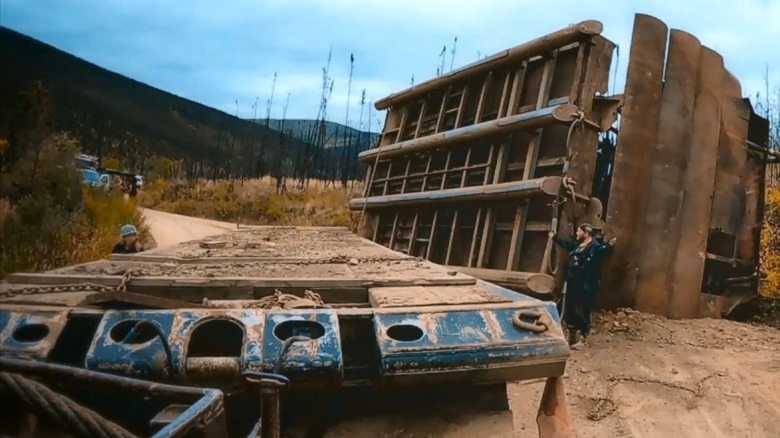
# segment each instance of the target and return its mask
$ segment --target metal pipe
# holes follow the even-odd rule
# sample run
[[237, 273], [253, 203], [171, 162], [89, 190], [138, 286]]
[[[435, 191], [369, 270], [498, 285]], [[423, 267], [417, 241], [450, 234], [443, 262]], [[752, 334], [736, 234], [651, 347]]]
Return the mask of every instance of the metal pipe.
[[757, 151], [770, 156], [777, 159], [780, 159], [780, 151], [769, 149], [750, 141], [746, 141], [746, 148]]
[[435, 203], [457, 203], [487, 201], [500, 201], [514, 199], [522, 199], [542, 194], [551, 196], [555, 195], [561, 186], [560, 177], [543, 177], [537, 179], [509, 182], [490, 185], [430, 191], [352, 199], [349, 203], [350, 209], [356, 210], [418, 205], [429, 205]]
[[371, 164], [379, 153], [382, 158], [387, 158], [452, 145], [527, 129], [533, 129], [554, 123], [570, 123], [579, 117], [579, 111], [576, 105], [570, 104], [563, 104], [534, 111], [526, 112], [511, 116], [454, 129], [423, 137], [367, 150], [358, 155], [359, 161]]

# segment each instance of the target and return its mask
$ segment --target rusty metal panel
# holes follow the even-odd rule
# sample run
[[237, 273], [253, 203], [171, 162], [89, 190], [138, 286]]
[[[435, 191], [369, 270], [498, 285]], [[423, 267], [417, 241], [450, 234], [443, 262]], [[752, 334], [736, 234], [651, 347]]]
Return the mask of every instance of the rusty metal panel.
[[683, 185], [684, 196], [680, 217], [680, 233], [673, 264], [669, 313], [671, 318], [689, 318], [697, 316], [699, 310], [708, 233], [718, 155], [717, 151], [720, 132], [721, 109], [718, 97], [721, 87], [723, 67], [723, 60], [721, 56], [709, 48], [702, 47], [697, 94], [695, 103], [688, 165]]
[[604, 234], [619, 238], [620, 244], [615, 247], [612, 256], [605, 261], [604, 276], [601, 293], [597, 299], [597, 304], [605, 308], [626, 307], [634, 304], [638, 257], [636, 246], [641, 243], [640, 234], [641, 225], [645, 210], [650, 182], [650, 165], [657, 140], [659, 114], [667, 37], [667, 26], [657, 18], [637, 13], [635, 17], [625, 90], [625, 99], [617, 142]]
[[[367, 219], [360, 234], [392, 249], [456, 267], [470, 268], [473, 274], [497, 270], [550, 275], [547, 234], [554, 224], [552, 202], [560, 189], [560, 177], [567, 174], [583, 181], [577, 192], [575, 213], [587, 210], [600, 130], [612, 123], [595, 102], [597, 93], [606, 93], [614, 44], [599, 35], [601, 23], [588, 21], [519, 46], [445, 76], [434, 79], [380, 101], [376, 108], [389, 110], [379, 147], [362, 153], [359, 158], [371, 168], [364, 197], [351, 200], [350, 208], [363, 211]], [[541, 191], [522, 189], [536, 181], [549, 181]], [[561, 230], [572, 230], [564, 220]]]
[[671, 31], [667, 64], [659, 118], [658, 142], [652, 160], [650, 191], [642, 231], [648, 238], [636, 247], [639, 251], [636, 297], [636, 309], [663, 314], [667, 311], [671, 283], [669, 273], [679, 235], [680, 215], [683, 192], [683, 181], [688, 159], [701, 48], [699, 41], [691, 35], [675, 29]]
[[745, 209], [745, 190], [741, 180], [741, 176], [745, 169], [746, 161], [745, 147], [747, 139], [749, 112], [741, 97], [741, 88], [739, 83], [731, 73], [725, 70], [723, 84], [723, 118], [724, 131], [721, 137], [718, 151], [719, 155], [715, 186], [711, 224], [711, 229], [717, 230], [728, 237], [729, 244], [718, 245], [714, 248], [716, 255], [727, 257], [734, 257], [736, 250], [736, 237]]

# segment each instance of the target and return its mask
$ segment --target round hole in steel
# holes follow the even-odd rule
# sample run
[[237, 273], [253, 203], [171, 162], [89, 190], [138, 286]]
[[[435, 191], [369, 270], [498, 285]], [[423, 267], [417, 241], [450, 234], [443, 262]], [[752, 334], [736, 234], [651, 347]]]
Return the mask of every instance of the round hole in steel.
[[187, 352], [187, 357], [240, 357], [242, 354], [245, 336], [243, 326], [237, 321], [230, 319], [224, 319], [220, 318], [203, 321], [197, 325], [190, 336]]
[[39, 323], [29, 323], [16, 328], [12, 334], [12, 338], [16, 341], [22, 343], [34, 343], [39, 342], [48, 336], [50, 331], [47, 325]]
[[424, 335], [423, 331], [419, 326], [408, 324], [397, 324], [391, 326], [386, 330], [387, 336], [394, 340], [402, 342], [411, 342], [420, 340]]
[[157, 336], [156, 332], [148, 327], [142, 326], [137, 330], [134, 336], [126, 341], [125, 340], [132, 330], [140, 321], [138, 320], [125, 320], [117, 323], [110, 330], [109, 335], [112, 340], [117, 343], [138, 344], [142, 344], [150, 341]]
[[324, 336], [325, 332], [325, 327], [321, 324], [319, 322], [306, 320], [288, 320], [280, 323], [274, 328], [274, 335], [282, 341], [284, 341], [294, 336], [301, 336], [309, 338], [313, 340]]

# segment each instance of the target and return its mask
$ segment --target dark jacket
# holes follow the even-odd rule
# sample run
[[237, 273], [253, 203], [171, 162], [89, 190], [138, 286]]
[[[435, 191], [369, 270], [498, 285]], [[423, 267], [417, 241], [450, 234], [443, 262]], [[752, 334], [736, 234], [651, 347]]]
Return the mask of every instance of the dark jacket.
[[598, 289], [601, 279], [601, 269], [603, 257], [611, 251], [612, 246], [604, 243], [599, 239], [593, 238], [590, 244], [578, 251], [580, 243], [574, 240], [561, 238], [556, 234], [553, 238], [554, 242], [569, 252], [569, 256], [567, 274], [567, 281], [570, 283], [568, 287], [580, 287], [589, 292], [594, 292]]
[[145, 249], [139, 245], [140, 249], [137, 249], [135, 244], [131, 248], [127, 248], [124, 243], [120, 241], [113, 247], [112, 254], [130, 254], [140, 252]]

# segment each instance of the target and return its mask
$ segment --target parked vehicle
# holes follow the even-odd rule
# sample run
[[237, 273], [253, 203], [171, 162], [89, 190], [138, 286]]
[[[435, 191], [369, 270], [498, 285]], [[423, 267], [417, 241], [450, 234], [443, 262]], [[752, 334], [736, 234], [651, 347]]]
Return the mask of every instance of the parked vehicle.
[[87, 185], [91, 187], [99, 187], [102, 185], [101, 176], [95, 169], [89, 168], [85, 168], [81, 170], [83, 178], [82, 180], [83, 184]]

